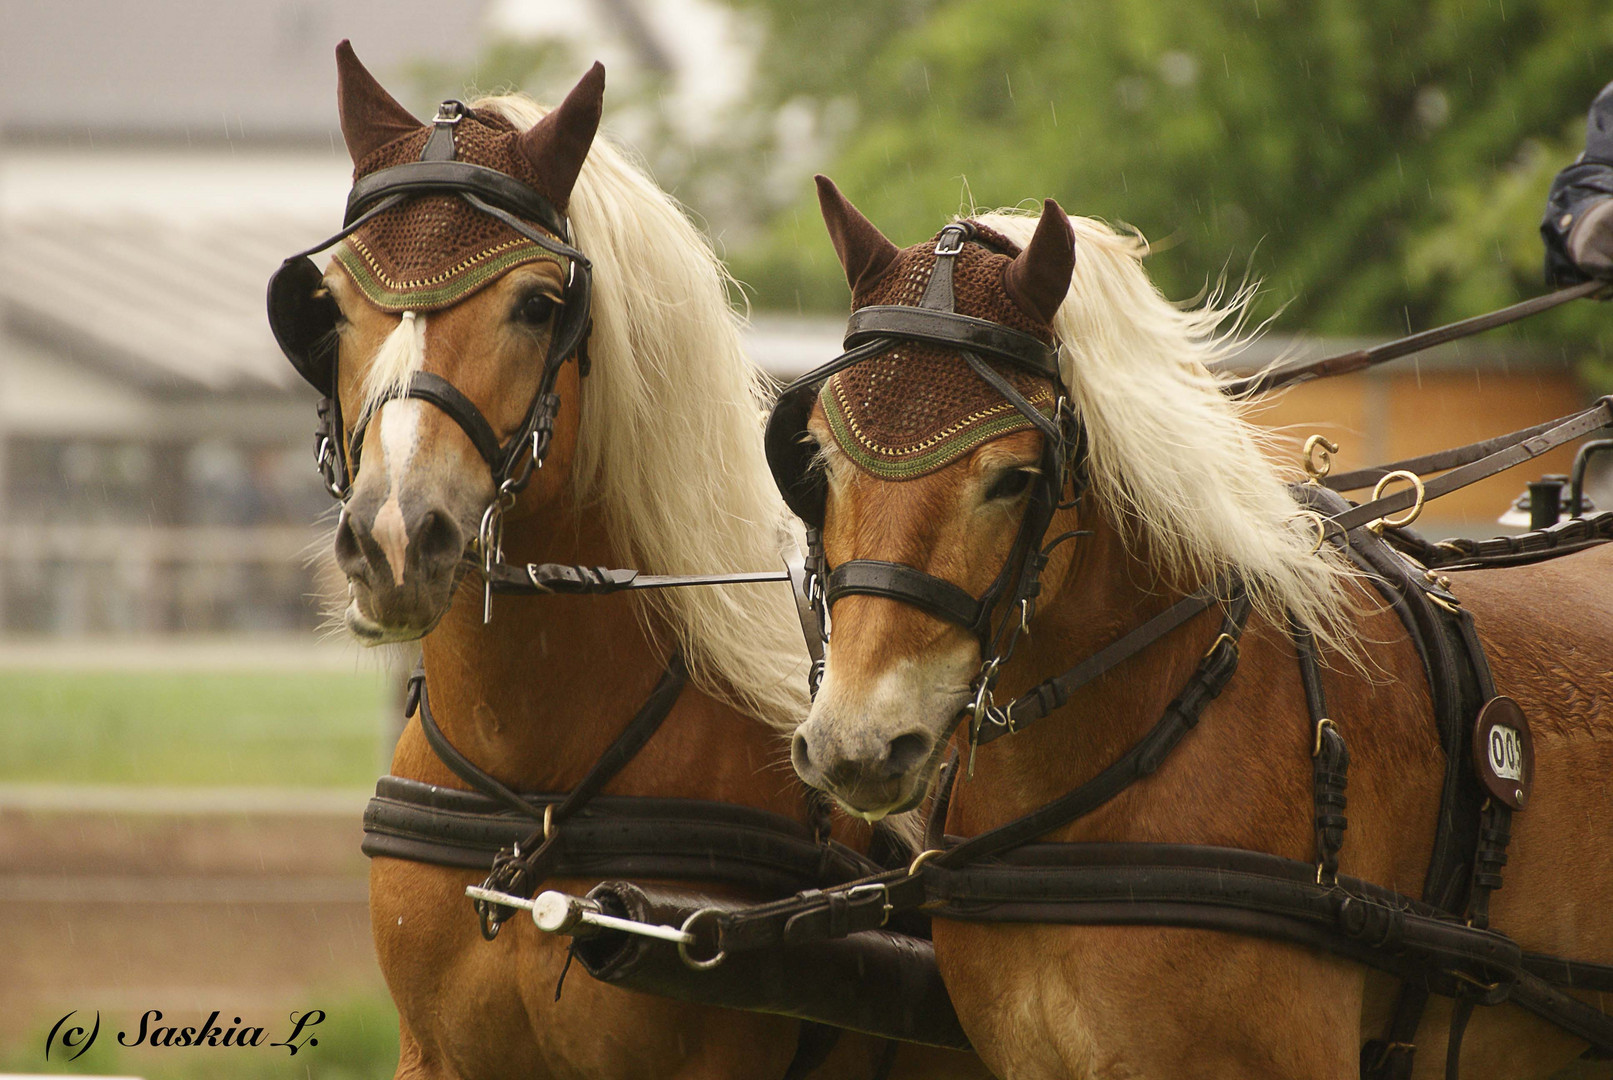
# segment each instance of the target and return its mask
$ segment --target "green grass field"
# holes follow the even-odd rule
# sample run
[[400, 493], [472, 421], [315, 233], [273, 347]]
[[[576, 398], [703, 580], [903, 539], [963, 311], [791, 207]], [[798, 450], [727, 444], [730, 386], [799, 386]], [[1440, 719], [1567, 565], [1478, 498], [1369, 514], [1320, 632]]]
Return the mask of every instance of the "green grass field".
[[302, 787], [369, 787], [381, 770], [380, 735], [389, 688], [382, 673], [38, 671], [0, 670], [0, 783], [34, 782], [175, 785], [286, 785]]

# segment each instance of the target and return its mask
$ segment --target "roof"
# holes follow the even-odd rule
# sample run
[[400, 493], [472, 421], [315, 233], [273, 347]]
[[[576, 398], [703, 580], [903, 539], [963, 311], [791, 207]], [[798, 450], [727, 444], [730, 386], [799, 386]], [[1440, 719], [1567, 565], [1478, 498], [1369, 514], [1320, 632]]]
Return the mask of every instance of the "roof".
[[485, 0], [449, 5], [423, 0], [266, 0], [250, 3], [221, 3], [216, 0], [164, 0], [160, 3], [96, 0], [40, 3], [35, 0], [0, 0], [0, 128], [10, 138], [28, 134], [88, 144], [113, 134], [123, 139], [159, 136], [184, 142], [280, 139], [339, 140], [332, 49], [341, 38], [350, 37], [368, 66], [408, 105], [422, 112], [431, 104], [410, 92], [411, 74], [422, 59], [468, 69], [483, 45]]
[[351, 170], [345, 155], [210, 151], [186, 153], [142, 151], [97, 152], [51, 149], [12, 153], [0, 161], [0, 306], [10, 335], [56, 346], [132, 385], [169, 393], [287, 390], [297, 378], [280, 355], [263, 316], [266, 280], [285, 256], [336, 229]]

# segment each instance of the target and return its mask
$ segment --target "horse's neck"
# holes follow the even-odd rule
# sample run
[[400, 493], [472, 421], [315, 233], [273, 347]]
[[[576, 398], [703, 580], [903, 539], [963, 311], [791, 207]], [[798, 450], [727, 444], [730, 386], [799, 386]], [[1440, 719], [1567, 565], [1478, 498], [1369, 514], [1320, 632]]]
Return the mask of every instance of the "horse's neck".
[[[978, 752], [975, 779], [959, 784], [950, 826], [966, 836], [999, 825], [1065, 793], [1114, 762], [1157, 722], [1166, 706], [1185, 686], [1203, 653], [1220, 630], [1219, 615], [1207, 612], [1158, 640], [1111, 673], [1078, 690], [1063, 708]], [[1183, 590], [1161, 580], [1142, 555], [1129, 551], [1114, 526], [1101, 514], [1054, 520], [1049, 535], [1078, 527], [1091, 529], [1093, 535], [1077, 538], [1066, 570], [1058, 576], [1056, 592], [1044, 604], [1003, 675], [996, 698], [1001, 704], [1092, 655], [1179, 600]]]
[[[471, 574], [461, 586], [448, 613], [422, 644], [433, 716], [453, 744], [486, 771], [519, 790], [562, 791], [575, 785], [630, 721], [665, 672], [666, 648], [652, 644], [636, 600], [625, 594], [597, 597], [495, 597], [492, 622], [483, 626], [480, 576]], [[711, 798], [796, 812], [799, 795], [780, 770], [787, 756], [782, 736], [700, 691], [691, 681], [656, 735], [609, 789], [625, 793]], [[516, 563], [541, 561], [585, 565], [623, 565], [596, 514], [547, 510], [507, 525], [505, 558]], [[393, 771], [419, 779], [460, 787], [411, 724], [399, 748]]]

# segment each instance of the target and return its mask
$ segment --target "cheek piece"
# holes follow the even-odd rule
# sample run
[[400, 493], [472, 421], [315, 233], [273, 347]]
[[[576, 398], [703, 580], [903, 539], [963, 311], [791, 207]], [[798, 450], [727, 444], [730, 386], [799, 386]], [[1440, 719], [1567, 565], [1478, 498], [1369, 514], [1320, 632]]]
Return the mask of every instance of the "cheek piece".
[[503, 442], [476, 404], [445, 379], [432, 373], [418, 372], [394, 397], [423, 399], [458, 423], [489, 468], [496, 495], [483, 514], [478, 540], [488, 578], [501, 561], [502, 516], [545, 460], [559, 403], [554, 385], [564, 363], [575, 356], [581, 375], [588, 374], [587, 339], [590, 331], [591, 264], [571, 243], [569, 222], [548, 199], [514, 177], [482, 165], [456, 160], [454, 129], [467, 113], [460, 101], [446, 101], [440, 107], [419, 159], [370, 173], [356, 180], [349, 194], [342, 229], [314, 246], [288, 257], [270, 279], [267, 299], [269, 323], [280, 347], [297, 372], [321, 394], [315, 438], [316, 461], [331, 496], [345, 501], [358, 470], [360, 447], [373, 413], [359, 418], [349, 433], [343, 421], [337, 383], [337, 306], [322, 286], [323, 275], [310, 256], [337, 244], [382, 213], [418, 196], [454, 195], [566, 262], [568, 270], [562, 302], [537, 388], [521, 426]]
[[[993, 705], [992, 693], [1002, 664], [1010, 657], [1033, 615], [1042, 572], [1053, 549], [1079, 533], [1067, 533], [1043, 545], [1054, 511], [1076, 505], [1085, 489], [1084, 435], [1059, 372], [1055, 348], [1009, 326], [956, 313], [953, 286], [954, 261], [968, 241], [994, 247], [967, 221], [947, 226], [936, 241], [934, 269], [919, 305], [869, 305], [851, 314], [842, 355], [786, 386], [769, 417], [766, 433], [767, 460], [785, 501], [807, 526], [807, 597], [818, 620], [811, 679], [814, 695], [821, 681], [829, 612], [837, 598], [852, 594], [877, 595], [911, 605], [976, 636], [982, 663], [972, 684], [973, 702], [953, 723], [970, 716], [972, 743], [987, 722], [1008, 726], [1008, 715]], [[906, 340], [956, 349], [963, 362], [1044, 436], [1040, 469], [1012, 548], [999, 574], [978, 598], [955, 584], [905, 564], [873, 560], [851, 560], [829, 569], [821, 544], [828, 484], [822, 470], [813, 466], [817, 446], [805, 428], [823, 384], [834, 374], [889, 351]], [[1053, 382], [1056, 403], [1051, 418], [1035, 407], [981, 356], [1005, 362]]]

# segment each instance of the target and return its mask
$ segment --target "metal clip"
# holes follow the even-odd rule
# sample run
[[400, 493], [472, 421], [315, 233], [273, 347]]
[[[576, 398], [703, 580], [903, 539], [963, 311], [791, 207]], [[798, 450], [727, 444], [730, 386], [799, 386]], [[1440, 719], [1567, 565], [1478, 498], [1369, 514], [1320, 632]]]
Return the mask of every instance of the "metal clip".
[[492, 592], [492, 575], [494, 566], [503, 561], [502, 544], [503, 515], [506, 508], [502, 496], [490, 503], [484, 511], [478, 532], [478, 544], [482, 557], [482, 567], [484, 578], [484, 625], [491, 622]]
[[434, 124], [455, 125], [463, 119], [462, 105], [459, 101], [449, 100], [441, 103], [434, 119]]

